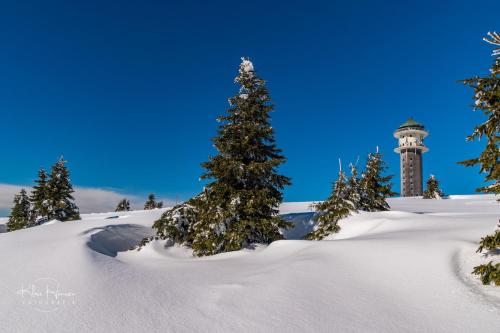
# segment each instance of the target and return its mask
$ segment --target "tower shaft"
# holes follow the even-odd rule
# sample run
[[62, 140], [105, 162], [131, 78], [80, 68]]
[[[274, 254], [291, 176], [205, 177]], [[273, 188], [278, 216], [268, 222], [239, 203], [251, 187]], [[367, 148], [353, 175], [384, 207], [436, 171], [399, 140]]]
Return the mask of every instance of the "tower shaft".
[[423, 193], [422, 168], [422, 151], [418, 149], [405, 149], [400, 151], [400, 164], [401, 186], [401, 196], [405, 197], [416, 196], [421, 196]]

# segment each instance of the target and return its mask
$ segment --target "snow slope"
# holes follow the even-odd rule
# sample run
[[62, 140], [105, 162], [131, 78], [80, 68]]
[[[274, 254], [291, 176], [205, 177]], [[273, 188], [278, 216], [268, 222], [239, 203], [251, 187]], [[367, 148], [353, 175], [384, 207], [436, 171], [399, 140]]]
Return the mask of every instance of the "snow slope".
[[[391, 212], [361, 213], [342, 222], [342, 231], [330, 240], [318, 242], [295, 240], [277, 241], [268, 246], [203, 258], [193, 258], [187, 249], [176, 247], [165, 250], [162, 242], [155, 242], [139, 252], [126, 250], [151, 232], [150, 226], [163, 210], [82, 215], [83, 221], [52, 224], [0, 235], [0, 332], [235, 332], [500, 332], [500, 288], [482, 286], [470, 273], [473, 266], [485, 260], [475, 253], [478, 239], [494, 229], [500, 215], [500, 207], [491, 196], [460, 196], [448, 200], [390, 199]], [[311, 226], [309, 203], [286, 203], [280, 211], [291, 215], [298, 229], [290, 232], [297, 238]]]

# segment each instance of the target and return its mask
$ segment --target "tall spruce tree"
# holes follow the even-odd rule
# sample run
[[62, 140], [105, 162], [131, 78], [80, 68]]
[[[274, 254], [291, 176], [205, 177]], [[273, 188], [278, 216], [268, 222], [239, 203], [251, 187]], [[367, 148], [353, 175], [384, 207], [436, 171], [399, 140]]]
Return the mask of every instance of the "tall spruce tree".
[[30, 204], [29, 198], [25, 190], [23, 188], [19, 194], [14, 196], [14, 205], [6, 225], [8, 231], [12, 231], [22, 229], [30, 226], [31, 217], [30, 214], [31, 209]]
[[38, 171], [38, 178], [35, 182], [38, 184], [34, 186], [31, 193], [30, 200], [32, 204], [32, 215], [33, 223], [37, 224], [40, 222], [48, 219], [49, 211], [49, 191], [47, 179], [47, 173], [43, 168]]
[[486, 144], [485, 148], [479, 157], [463, 161], [458, 163], [468, 166], [472, 166], [479, 165], [481, 173], [486, 173], [485, 180], [493, 184], [476, 189], [481, 192], [500, 194], [500, 93], [500, 34], [493, 32], [488, 33], [489, 38], [484, 38], [485, 41], [499, 47], [494, 50], [493, 55], [496, 58], [491, 68], [489, 76], [481, 77], [478, 76], [468, 79], [462, 81], [463, 84], [473, 88], [475, 104], [473, 110], [480, 110], [488, 118], [481, 124], [476, 126], [472, 134], [466, 138], [469, 142], [486, 137]]
[[48, 194], [48, 219], [56, 219], [60, 221], [80, 220], [79, 210], [75, 203], [72, 194], [74, 191], [69, 176], [69, 171], [66, 166], [66, 161], [61, 157], [51, 168], [50, 180], [47, 182]]
[[391, 182], [393, 175], [384, 176], [383, 174], [387, 168], [385, 163], [382, 158], [383, 156], [377, 149], [376, 153], [370, 153], [367, 158], [366, 166], [360, 181], [361, 193], [361, 200], [360, 209], [366, 211], [385, 211], [390, 209], [388, 204], [386, 198], [396, 195], [396, 193], [392, 191], [392, 184]]
[[207, 170], [201, 177], [209, 181], [202, 193], [182, 205], [177, 206], [163, 214], [162, 218], [155, 223], [157, 237], [170, 239], [180, 243], [192, 246], [194, 254], [198, 256], [210, 255], [223, 252], [238, 250], [253, 243], [268, 243], [283, 238], [280, 229], [290, 227], [289, 223], [285, 222], [278, 214], [278, 208], [283, 199], [282, 190], [291, 183], [289, 178], [279, 174], [277, 168], [285, 162], [285, 158], [276, 146], [273, 129], [270, 124], [270, 113], [273, 109], [264, 80], [258, 77], [250, 60], [243, 58], [235, 82], [241, 86], [237, 95], [229, 99], [230, 105], [227, 115], [217, 118], [220, 123], [218, 134], [213, 141], [218, 154], [201, 165]]
[[157, 202], [156, 199], [155, 195], [152, 193], [153, 194], [149, 194], [148, 198], [144, 206], [144, 210], [149, 210], [163, 207], [163, 202], [161, 201]]
[[444, 194], [442, 190], [441, 190], [439, 186], [439, 182], [435, 177], [434, 175], [431, 175], [427, 181], [426, 186], [426, 188], [423, 193], [423, 198], [426, 199], [439, 199], [443, 198]]
[[348, 216], [352, 213], [356, 211], [356, 209], [353, 203], [350, 199], [350, 195], [346, 177], [343, 171], [340, 170], [338, 178], [334, 184], [332, 192], [328, 199], [320, 203], [314, 205], [314, 207], [318, 213], [315, 217], [317, 224], [314, 230], [306, 235], [305, 238], [311, 240], [320, 240], [329, 235], [340, 231], [340, 227], [338, 224], [339, 220]]
[[[485, 181], [492, 183], [477, 189], [478, 192], [491, 193], [500, 194], [500, 79], [500, 34], [495, 32], [491, 32], [483, 39], [488, 43], [496, 46], [493, 52], [495, 59], [488, 76], [480, 77], [478, 76], [468, 79], [462, 81], [463, 84], [473, 88], [475, 104], [473, 110], [480, 110], [487, 119], [481, 124], [476, 126], [472, 134], [466, 139], [469, 141], [478, 140], [484, 137], [486, 140], [486, 145], [483, 151], [478, 157], [466, 160], [460, 163], [466, 166], [472, 166], [479, 165], [481, 173], [485, 174]], [[483, 284], [488, 284], [493, 283], [500, 286], [500, 261], [495, 264], [491, 260], [489, 263], [474, 267], [473, 274], [479, 275]], [[490, 255], [498, 254], [500, 250], [500, 223], [495, 233], [482, 238], [477, 252], [481, 252], [486, 251]]]
[[[240, 85], [239, 94], [229, 99], [230, 107], [227, 115], [217, 118], [220, 123], [218, 134], [213, 141], [218, 154], [201, 165], [207, 170], [201, 177], [210, 181], [201, 193], [185, 202], [166, 211], [153, 227], [157, 230], [155, 239], [166, 239], [171, 242], [192, 247], [194, 255], [201, 256], [237, 250], [253, 243], [268, 243], [283, 238], [280, 230], [289, 227], [290, 223], [284, 221], [278, 214], [278, 208], [283, 199], [282, 190], [291, 183], [289, 178], [279, 174], [277, 168], [285, 162], [285, 158], [276, 146], [273, 129], [270, 125], [270, 113], [273, 109], [264, 80], [257, 76], [252, 63], [247, 59], [242, 59], [239, 74], [234, 81]], [[152, 239], [146, 237], [141, 245]]]
[[128, 199], [124, 198], [118, 203], [116, 209], [115, 207], [115, 212], [129, 211], [131, 210], [130, 205], [130, 203]]

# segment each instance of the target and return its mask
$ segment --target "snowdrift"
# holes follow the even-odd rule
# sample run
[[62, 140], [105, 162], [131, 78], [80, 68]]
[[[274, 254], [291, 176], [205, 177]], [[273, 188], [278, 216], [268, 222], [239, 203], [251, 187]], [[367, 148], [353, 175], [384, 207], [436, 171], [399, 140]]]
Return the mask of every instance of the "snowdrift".
[[484, 286], [470, 274], [472, 267], [486, 260], [475, 252], [479, 238], [493, 231], [500, 216], [500, 207], [491, 196], [454, 196], [447, 200], [431, 200], [400, 198], [390, 200], [391, 212], [360, 213], [341, 222], [342, 231], [328, 240], [317, 242], [298, 240], [302, 234], [312, 228], [310, 203], [285, 203], [280, 211], [297, 226], [286, 235], [297, 240], [286, 240], [251, 249], [202, 258], [193, 258], [188, 249], [176, 247], [165, 249], [164, 242], [154, 242], [139, 252], [127, 250], [144, 237], [152, 234], [151, 226], [164, 210], [82, 215], [83, 221], [56, 223], [0, 235], [0, 301], [1, 332], [235, 332], [500, 332], [500, 288]]

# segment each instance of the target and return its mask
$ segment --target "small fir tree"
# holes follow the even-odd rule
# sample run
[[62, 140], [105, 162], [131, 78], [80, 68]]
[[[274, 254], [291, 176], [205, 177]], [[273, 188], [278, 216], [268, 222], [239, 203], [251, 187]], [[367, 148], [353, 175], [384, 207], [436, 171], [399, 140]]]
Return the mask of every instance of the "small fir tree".
[[31, 217], [30, 214], [31, 209], [30, 204], [29, 198], [25, 190], [23, 188], [19, 194], [14, 196], [14, 205], [6, 225], [8, 231], [12, 231], [22, 229], [30, 226]]
[[48, 219], [49, 211], [49, 191], [47, 179], [47, 173], [43, 168], [38, 171], [38, 178], [35, 182], [38, 184], [34, 186], [31, 193], [30, 200], [32, 204], [32, 221], [35, 225]]
[[157, 208], [162, 208], [163, 206], [163, 202], [161, 201], [157, 202], [154, 194], [149, 194], [148, 198], [144, 206], [144, 210], [149, 210]]
[[367, 160], [365, 170], [362, 175], [360, 182], [361, 194], [361, 200], [360, 209], [366, 211], [386, 211], [390, 209], [388, 204], [386, 198], [396, 195], [396, 193], [392, 191], [392, 185], [391, 181], [394, 175], [383, 176], [383, 174], [387, 168], [385, 163], [382, 158], [382, 154], [377, 149], [376, 153], [369, 153]]
[[[486, 138], [486, 145], [479, 157], [459, 162], [466, 166], [472, 166], [479, 165], [481, 173], [486, 173], [485, 181], [493, 183], [476, 189], [479, 192], [500, 194], [500, 80], [500, 34], [491, 31], [484, 40], [489, 43], [497, 47], [493, 52], [495, 59], [488, 76], [482, 77], [478, 76], [468, 79], [462, 81], [463, 84], [473, 88], [475, 104], [473, 108], [474, 111], [479, 110], [487, 117], [486, 121], [475, 127], [473, 133], [466, 139], [469, 141], [478, 140], [482, 138]], [[483, 284], [489, 284], [492, 282], [499, 287], [500, 283], [500, 262], [495, 264], [491, 260], [489, 263], [474, 267], [473, 274], [479, 275]], [[500, 223], [498, 228], [493, 235], [488, 235], [481, 240], [478, 252], [486, 250], [488, 255], [494, 255], [499, 253], [500, 249]]]
[[115, 212], [130, 211], [130, 203], [128, 199], [124, 198], [118, 204], [115, 210]]
[[348, 199], [353, 205], [356, 210], [361, 208], [362, 188], [361, 190], [360, 180], [358, 174], [357, 167], [356, 169], [356, 164], [350, 164], [350, 177], [349, 177], [347, 182], [348, 192]]
[[314, 230], [306, 235], [305, 238], [311, 240], [320, 240], [329, 235], [340, 231], [340, 227], [338, 224], [339, 220], [348, 216], [356, 210], [353, 203], [349, 198], [349, 189], [345, 174], [340, 170], [337, 181], [334, 183], [332, 193], [328, 199], [320, 203], [314, 205], [314, 207], [318, 213], [315, 217], [317, 224]]
[[60, 221], [80, 220], [79, 210], [75, 203], [72, 194], [74, 191], [70, 179], [69, 171], [66, 166], [66, 161], [61, 157], [52, 167], [49, 181], [47, 182], [48, 194], [48, 219], [56, 219]]
[[434, 175], [431, 175], [427, 181], [426, 186], [426, 188], [423, 193], [423, 199], [441, 199], [445, 196], [444, 195], [443, 191], [441, 190], [439, 186], [439, 182], [435, 177]]

